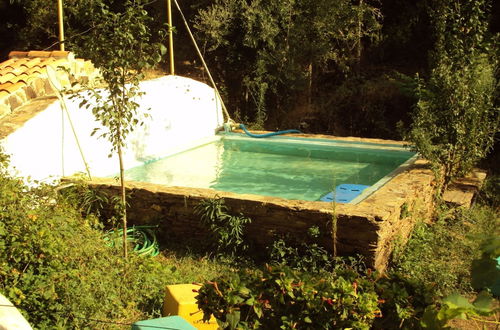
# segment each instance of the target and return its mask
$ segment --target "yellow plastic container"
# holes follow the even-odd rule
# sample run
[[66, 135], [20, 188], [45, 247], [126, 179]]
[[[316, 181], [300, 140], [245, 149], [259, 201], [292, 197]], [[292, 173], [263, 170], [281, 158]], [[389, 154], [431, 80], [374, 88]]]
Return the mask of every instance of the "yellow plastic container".
[[218, 328], [216, 320], [212, 317], [208, 323], [203, 323], [202, 319], [203, 317], [203, 312], [197, 306], [195, 297], [197, 294], [193, 290], [197, 290], [201, 287], [191, 284], [179, 284], [177, 285], [168, 285], [166, 288], [166, 294], [163, 307], [163, 316], [177, 315], [183, 318], [199, 330], [214, 330]]

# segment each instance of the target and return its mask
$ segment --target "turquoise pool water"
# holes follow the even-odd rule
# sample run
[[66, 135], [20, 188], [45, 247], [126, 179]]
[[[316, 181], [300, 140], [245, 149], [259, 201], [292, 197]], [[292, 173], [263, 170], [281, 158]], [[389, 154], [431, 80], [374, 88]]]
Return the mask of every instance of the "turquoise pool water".
[[316, 201], [340, 184], [360, 184], [372, 186], [415, 155], [399, 147], [392, 148], [384, 145], [339, 142], [309, 139], [254, 139], [228, 136], [221, 139], [126, 171], [126, 179], [167, 185], [200, 188], [210, 188], [222, 191], [280, 197], [288, 199]]

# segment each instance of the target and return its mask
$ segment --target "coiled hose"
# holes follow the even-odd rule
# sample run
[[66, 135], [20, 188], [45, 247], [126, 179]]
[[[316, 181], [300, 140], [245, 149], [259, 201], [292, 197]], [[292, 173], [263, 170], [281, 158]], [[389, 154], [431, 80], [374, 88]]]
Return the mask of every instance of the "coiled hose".
[[[157, 226], [135, 226], [127, 228], [127, 242], [131, 243], [134, 246], [133, 251], [139, 255], [144, 256], [148, 255], [153, 257], [158, 255], [160, 253], [159, 249], [159, 245], [155, 234], [154, 233], [153, 228], [157, 228]], [[123, 229], [121, 229], [108, 231], [104, 238], [108, 243], [109, 246], [121, 245], [121, 242], [123, 233]]]
[[302, 133], [301, 131], [294, 129], [287, 130], [274, 132], [267, 133], [261, 134], [255, 134], [248, 131], [244, 124], [240, 124], [239, 127], [249, 136], [255, 138], [264, 138], [272, 136], [285, 134], [294, 133]]

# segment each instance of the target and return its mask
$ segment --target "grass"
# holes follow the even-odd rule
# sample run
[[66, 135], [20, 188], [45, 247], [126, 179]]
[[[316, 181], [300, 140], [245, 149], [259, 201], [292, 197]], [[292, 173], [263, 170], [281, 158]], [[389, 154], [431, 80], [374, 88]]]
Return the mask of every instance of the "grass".
[[229, 274], [237, 270], [234, 266], [227, 262], [221, 261], [217, 261], [208, 257], [193, 254], [189, 255], [179, 255], [172, 251], [164, 250], [162, 254], [157, 257], [157, 261], [166, 267], [170, 267], [172, 271], [168, 284], [195, 283], [205, 282], [223, 274]]

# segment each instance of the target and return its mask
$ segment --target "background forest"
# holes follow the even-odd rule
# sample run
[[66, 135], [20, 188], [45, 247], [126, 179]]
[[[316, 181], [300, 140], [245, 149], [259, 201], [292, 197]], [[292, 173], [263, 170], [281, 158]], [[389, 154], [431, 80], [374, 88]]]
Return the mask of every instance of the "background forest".
[[[448, 1], [422, 0], [418, 1], [372, 0], [307, 1], [187, 0], [180, 3], [186, 17], [192, 26], [209, 66], [221, 88], [230, 112], [236, 119], [254, 123], [255, 127], [270, 129], [298, 127], [305, 131], [358, 136], [400, 139], [401, 135], [397, 128], [398, 121], [407, 127], [410, 122], [409, 114], [418, 99], [414, 93], [415, 75], [427, 78], [436, 60], [433, 54], [440, 33], [431, 15]], [[56, 5], [49, 7], [46, 1], [1, 0], [0, 5], [0, 35], [0, 58], [4, 60], [9, 51], [16, 49], [57, 49], [57, 33]], [[67, 48], [85, 57], [85, 50], [79, 48], [81, 41], [97, 23], [92, 20], [93, 13], [103, 2], [119, 8], [122, 0], [66, 0], [65, 4]], [[178, 12], [174, 7], [176, 69], [178, 74], [204, 79], [205, 75]], [[476, 1], [484, 8], [485, 14], [482, 19], [488, 22], [485, 34], [491, 36], [500, 31], [500, 4], [496, 1]], [[166, 1], [151, 1], [147, 7], [153, 18], [153, 31], [166, 26]], [[160, 67], [168, 68], [166, 63]]]

